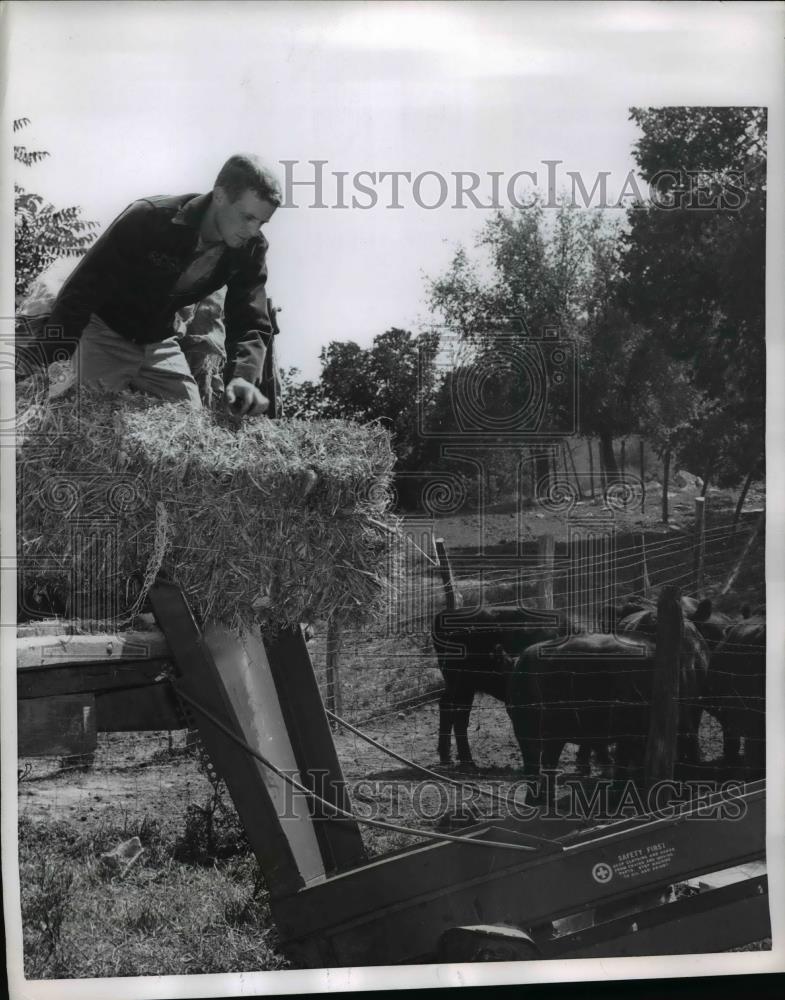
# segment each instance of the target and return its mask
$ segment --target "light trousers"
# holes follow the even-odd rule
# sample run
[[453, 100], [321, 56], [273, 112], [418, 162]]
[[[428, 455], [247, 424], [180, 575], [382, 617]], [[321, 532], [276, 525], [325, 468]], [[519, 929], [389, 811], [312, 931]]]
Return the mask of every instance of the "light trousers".
[[80, 384], [114, 392], [131, 389], [149, 394], [166, 401], [186, 402], [195, 409], [202, 409], [199, 390], [177, 337], [173, 336], [157, 343], [142, 345], [131, 342], [109, 328], [100, 318], [93, 314], [81, 337], [72, 361], [74, 374]]

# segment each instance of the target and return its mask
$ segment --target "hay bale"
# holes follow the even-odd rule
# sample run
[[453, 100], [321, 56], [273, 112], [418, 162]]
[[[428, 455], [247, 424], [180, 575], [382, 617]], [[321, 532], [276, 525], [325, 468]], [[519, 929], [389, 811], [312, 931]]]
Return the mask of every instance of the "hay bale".
[[22, 431], [17, 438], [17, 479], [19, 555], [27, 586], [33, 583], [66, 593], [70, 617], [98, 619], [117, 616], [128, 625], [139, 611], [142, 577], [149, 585], [159, 567], [182, 587], [197, 617], [240, 629], [256, 622], [266, 627], [328, 619], [349, 627], [378, 619], [389, 597], [390, 561], [400, 549], [399, 519], [390, 512], [390, 484], [394, 458], [387, 431], [376, 425], [363, 426], [344, 421], [244, 420], [129, 393], [111, 396], [85, 390], [45, 403], [22, 390], [18, 396]]

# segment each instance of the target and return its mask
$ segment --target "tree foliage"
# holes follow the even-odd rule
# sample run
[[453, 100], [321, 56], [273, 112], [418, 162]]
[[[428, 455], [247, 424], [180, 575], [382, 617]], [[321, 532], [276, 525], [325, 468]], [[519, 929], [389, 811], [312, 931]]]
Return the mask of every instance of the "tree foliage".
[[419, 431], [420, 409], [431, 405], [436, 385], [435, 359], [438, 348], [438, 337], [430, 332], [416, 336], [402, 328], [392, 328], [375, 337], [370, 348], [364, 348], [352, 341], [331, 343], [320, 352], [321, 374], [318, 382], [296, 382], [297, 369], [290, 369], [284, 376], [284, 398], [287, 415], [309, 418], [340, 418], [366, 422], [378, 420], [391, 430], [399, 468], [416, 468], [422, 458], [424, 444]]
[[[15, 291], [18, 300], [24, 295], [32, 282], [50, 263], [59, 258], [81, 256], [93, 242], [97, 223], [82, 219], [80, 207], [74, 206], [58, 209], [36, 193], [30, 192], [15, 182], [14, 216], [15, 242]], [[14, 161], [28, 168], [49, 156], [49, 152], [30, 150], [20, 145], [14, 145]], [[18, 132], [29, 124], [29, 119], [21, 118], [13, 122], [14, 131]]]
[[[539, 337], [549, 326], [574, 343], [579, 353], [580, 432], [599, 437], [605, 468], [614, 466], [612, 438], [642, 432], [660, 452], [676, 449], [683, 462], [706, 478], [710, 471], [723, 485], [738, 480], [759, 457], [763, 447], [765, 363], [765, 235], [766, 115], [757, 108], [632, 109], [631, 116], [643, 133], [633, 150], [641, 175], [654, 192], [651, 204], [636, 204], [628, 211], [628, 232], [596, 212], [581, 211], [563, 201], [553, 217], [547, 219], [542, 205], [494, 216], [479, 233], [476, 245], [484, 260], [460, 247], [445, 273], [430, 282], [430, 304], [460, 341], [474, 348], [476, 362], [492, 363], [494, 337], [515, 315], [524, 319], [520, 337]], [[493, 401], [499, 412], [511, 412], [528, 388], [501, 364]], [[543, 430], [559, 426], [565, 418], [563, 398], [547, 410]]]
[[679, 108], [631, 109], [631, 117], [643, 132], [634, 151], [641, 175], [659, 193], [655, 204], [630, 208], [620, 296], [635, 321], [646, 325], [670, 358], [687, 366], [691, 374], [691, 390], [701, 396], [691, 421], [678, 432], [680, 458], [705, 477], [711, 470], [722, 484], [738, 481], [763, 452], [765, 416], [765, 229], [766, 197], [766, 112], [759, 108]]
[[526, 351], [525, 340], [539, 341], [550, 332], [570, 344], [578, 360], [576, 392], [556, 392], [551, 383], [540, 429], [546, 432], [578, 423], [581, 433], [600, 436], [606, 466], [614, 466], [612, 438], [636, 430], [636, 400], [647, 388], [647, 369], [640, 356], [649, 350], [645, 328], [632, 324], [618, 300], [620, 228], [601, 213], [583, 211], [563, 200], [550, 218], [540, 204], [523, 210], [497, 213], [480, 232], [476, 245], [486, 259], [471, 259], [463, 247], [457, 251], [446, 273], [430, 282], [430, 303], [460, 340], [476, 345], [475, 363], [488, 367], [498, 364], [498, 382], [492, 394], [496, 416], [519, 410], [532, 387], [512, 365], [505, 370], [497, 347], [499, 331], [511, 329], [510, 317], [521, 317], [519, 351]]

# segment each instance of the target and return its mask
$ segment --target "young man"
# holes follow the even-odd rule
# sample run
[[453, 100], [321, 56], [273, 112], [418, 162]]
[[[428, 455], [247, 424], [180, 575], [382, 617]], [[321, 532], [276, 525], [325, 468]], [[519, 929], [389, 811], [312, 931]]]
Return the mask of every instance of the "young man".
[[108, 228], [86, 254], [61, 289], [48, 322], [49, 331], [61, 330], [66, 339], [79, 339], [73, 365], [81, 383], [115, 391], [130, 387], [167, 400], [185, 401], [197, 409], [201, 406], [198, 388], [175, 332], [175, 313], [187, 306], [204, 299], [225, 286], [224, 316], [226, 331], [227, 366], [224, 374], [226, 403], [238, 414], [255, 415], [266, 412], [269, 402], [260, 389], [265, 358], [273, 330], [267, 307], [266, 284], [266, 240], [260, 231], [282, 201], [278, 180], [252, 155], [233, 155], [220, 170], [212, 193], [143, 198], [131, 204]]

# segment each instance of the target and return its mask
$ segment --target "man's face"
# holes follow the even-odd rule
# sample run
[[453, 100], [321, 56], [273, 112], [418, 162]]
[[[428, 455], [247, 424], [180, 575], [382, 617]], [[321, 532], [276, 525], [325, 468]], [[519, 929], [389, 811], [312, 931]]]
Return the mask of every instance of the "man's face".
[[216, 186], [214, 193], [215, 214], [214, 219], [216, 227], [223, 241], [230, 247], [239, 247], [258, 234], [261, 226], [269, 220], [275, 212], [276, 206], [260, 197], [251, 190], [247, 190], [232, 203], [223, 189]]

